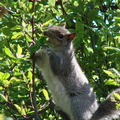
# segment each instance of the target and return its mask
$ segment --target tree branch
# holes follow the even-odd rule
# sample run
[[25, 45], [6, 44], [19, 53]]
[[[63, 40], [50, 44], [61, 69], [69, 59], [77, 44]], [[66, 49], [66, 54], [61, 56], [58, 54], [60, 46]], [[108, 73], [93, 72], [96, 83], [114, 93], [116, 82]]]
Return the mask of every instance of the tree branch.
[[59, 3], [61, 7], [63, 14], [63, 15], [67, 16], [67, 14], [63, 6], [63, 4], [62, 0], [59, 0]]
[[[35, 86], [34, 72], [35, 70], [35, 61], [34, 57], [35, 59], [34, 55], [35, 56], [33, 52], [32, 65], [32, 79], [31, 90], [30, 94], [31, 100], [32, 105], [35, 112], [35, 118], [36, 120], [40, 120], [37, 107], [36, 99]], [[35, 44], [34, 40], [35, 42], [34, 33], [34, 20], [35, 6], [35, 0], [33, 0], [32, 5], [32, 14], [33, 12], [31, 21], [32, 29], [32, 42], [33, 40], [32, 44], [34, 45]]]
[[61, 7], [62, 12], [64, 16], [66, 16], [67, 19], [68, 17], [71, 23], [71, 26], [67, 24], [69, 26], [66, 28], [70, 28], [75, 29], [75, 24], [73, 20], [74, 19], [69, 18], [69, 16], [65, 10], [63, 5], [63, 1], [61, 0], [57, 1], [59, 2], [59, 4]]

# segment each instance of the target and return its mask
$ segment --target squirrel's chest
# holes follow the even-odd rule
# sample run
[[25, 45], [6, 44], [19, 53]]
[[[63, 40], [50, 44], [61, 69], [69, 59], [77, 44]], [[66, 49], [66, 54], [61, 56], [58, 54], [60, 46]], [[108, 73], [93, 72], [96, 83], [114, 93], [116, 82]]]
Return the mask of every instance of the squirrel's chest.
[[45, 62], [45, 63], [42, 69], [43, 73], [43, 75], [46, 81], [47, 81], [48, 87], [50, 90], [53, 96], [53, 98], [57, 106], [58, 106], [64, 111], [69, 114], [71, 113], [70, 108], [70, 101], [69, 97], [66, 93], [66, 89], [65, 88], [61, 82], [60, 78], [58, 77], [60, 76], [54, 75], [54, 74], [51, 69], [49, 61], [50, 60], [46, 61]]

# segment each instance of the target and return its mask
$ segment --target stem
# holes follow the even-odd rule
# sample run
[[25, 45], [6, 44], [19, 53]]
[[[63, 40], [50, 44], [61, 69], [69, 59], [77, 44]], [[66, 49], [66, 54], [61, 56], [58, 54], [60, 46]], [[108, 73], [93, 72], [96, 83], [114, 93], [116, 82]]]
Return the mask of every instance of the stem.
[[[35, 56], [34, 58], [35, 54], [33, 54], [32, 63], [32, 82], [31, 87], [32, 89], [30, 90], [32, 90], [30, 94], [31, 98], [31, 102], [33, 106], [33, 108], [35, 112], [35, 118], [36, 120], [40, 120], [37, 107], [36, 99], [35, 86], [34, 71], [35, 73], [35, 58], [34, 60]], [[33, 0], [32, 9], [32, 14], [33, 12], [31, 21], [32, 29], [32, 41], [33, 41], [32, 45], [36, 44], [33, 42], [35, 41], [34, 34], [34, 20], [35, 6], [35, 0]]]
[[62, 0], [58, 1], [60, 2], [61, 10], [62, 8], [63, 15], [67, 16], [67, 14], [63, 6], [63, 1]]
[[32, 14], [33, 12], [31, 21], [32, 27], [32, 40], [35, 41], [34, 36], [34, 18], [35, 6], [35, 0], [33, 0], [32, 9]]
[[75, 23], [74, 22], [69, 16], [65, 10], [63, 4], [63, 0], [59, 0], [59, 3], [61, 7], [62, 12], [66, 19], [70, 18], [69, 19], [70, 23], [71, 21], [71, 26], [70, 26], [67, 24], [69, 28], [71, 28], [75, 29]]

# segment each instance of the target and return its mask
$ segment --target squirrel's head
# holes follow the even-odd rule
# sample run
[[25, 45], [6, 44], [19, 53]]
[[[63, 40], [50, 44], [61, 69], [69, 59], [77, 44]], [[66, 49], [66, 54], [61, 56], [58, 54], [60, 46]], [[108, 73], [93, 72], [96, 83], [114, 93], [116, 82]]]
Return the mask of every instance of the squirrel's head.
[[48, 28], [48, 29], [43, 32], [43, 34], [49, 38], [48, 41], [50, 43], [54, 46], [64, 45], [65, 43], [65, 45], [69, 44], [72, 40], [73, 38], [74, 40], [74, 38], [76, 34], [77, 33], [70, 33], [65, 27], [66, 24], [64, 23], [60, 25], [53, 25]]

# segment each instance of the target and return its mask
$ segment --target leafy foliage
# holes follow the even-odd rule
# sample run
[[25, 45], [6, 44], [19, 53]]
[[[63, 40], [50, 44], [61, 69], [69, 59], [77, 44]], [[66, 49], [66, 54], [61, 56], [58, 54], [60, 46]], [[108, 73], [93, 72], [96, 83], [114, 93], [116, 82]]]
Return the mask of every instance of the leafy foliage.
[[[76, 32], [77, 34], [76, 38], [73, 40], [76, 50], [76, 56], [83, 70], [87, 76], [90, 82], [94, 88], [99, 99], [105, 98], [107, 94], [115, 88], [120, 86], [119, 81], [120, 83], [120, 36], [120, 4], [118, 0], [17, 0], [5, 0], [0, 2], [0, 55], [0, 108], [0, 113], [8, 117], [15, 119], [39, 119], [38, 116], [43, 120], [50, 119], [50, 120], [61, 119], [60, 115], [53, 109], [53, 105], [51, 101], [51, 94], [47, 89], [46, 84], [42, 77], [36, 69], [34, 72], [34, 66], [32, 61], [29, 56], [39, 49], [39, 46], [46, 46], [47, 39], [43, 36], [42, 31], [50, 25], [55, 24], [59, 24], [63, 22], [67, 22], [67, 28], [72, 32]], [[37, 112], [39, 114], [37, 117]]]

